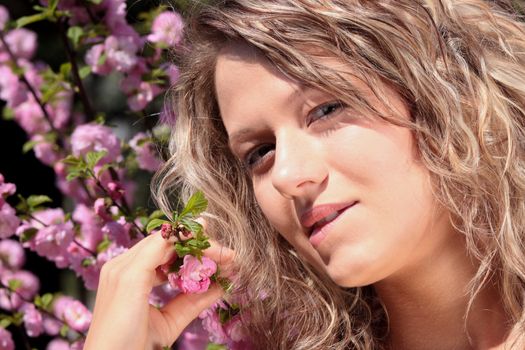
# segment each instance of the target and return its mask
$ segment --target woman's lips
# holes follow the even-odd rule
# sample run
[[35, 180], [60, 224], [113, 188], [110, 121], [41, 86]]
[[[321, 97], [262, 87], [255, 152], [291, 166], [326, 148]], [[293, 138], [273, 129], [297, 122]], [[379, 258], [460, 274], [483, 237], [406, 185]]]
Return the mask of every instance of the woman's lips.
[[319, 245], [329, 233], [331, 229], [339, 220], [344, 214], [347, 210], [354, 206], [357, 202], [352, 203], [352, 204], [345, 207], [344, 208], [332, 213], [315, 223], [311, 228], [309, 238], [310, 243], [315, 247]]

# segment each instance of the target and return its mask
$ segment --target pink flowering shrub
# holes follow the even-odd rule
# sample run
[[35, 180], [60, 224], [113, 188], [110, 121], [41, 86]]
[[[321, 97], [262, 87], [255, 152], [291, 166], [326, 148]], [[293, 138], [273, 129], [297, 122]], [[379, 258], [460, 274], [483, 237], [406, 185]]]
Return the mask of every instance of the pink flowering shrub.
[[[34, 12], [23, 18], [11, 18], [7, 8], [0, 4], [0, 99], [4, 106], [2, 123], [15, 123], [27, 134], [22, 152], [32, 152], [39, 161], [54, 172], [56, 186], [65, 199], [63, 203], [55, 203], [45, 195], [21, 196], [11, 178], [0, 177], [0, 349], [15, 349], [17, 341], [32, 345], [37, 338], [50, 337], [46, 350], [81, 350], [92, 319], [90, 308], [79, 295], [67, 295], [60, 291], [41, 294], [39, 277], [25, 266], [27, 251], [51, 262], [59, 269], [69, 269], [78, 279], [78, 287], [88, 293], [97, 289], [101, 268], [106, 262], [125, 252], [149, 233], [159, 229], [164, 237], [177, 236], [176, 257], [162, 268], [169, 282], [152, 289], [149, 304], [161, 308], [179, 293], [203, 293], [214, 282], [227, 286], [228, 282], [218, 275], [216, 263], [202, 255], [209, 245], [200, 225], [192, 220], [204, 210], [207, 202], [199, 192], [183, 210], [168, 217], [149, 206], [148, 198], [139, 193], [162, 164], [162, 150], [169, 138], [169, 127], [174, 125], [175, 117], [162, 103], [162, 95], [178, 80], [180, 72], [169, 51], [179, 50], [184, 28], [184, 20], [180, 14], [164, 7], [152, 7], [135, 16], [140, 21], [129, 23], [127, 17], [128, 8], [125, 0], [39, 0]], [[210, 341], [216, 343], [213, 348], [250, 348], [245, 341], [239, 306], [223, 301], [204, 312], [180, 338], [179, 349], [204, 349]], [[52, 66], [38, 57], [39, 34], [32, 30], [33, 22], [51, 22], [68, 61]], [[110, 91], [117, 106], [121, 101], [126, 107], [120, 112], [100, 110], [97, 98], [99, 91]], [[114, 128], [115, 123], [126, 127]], [[100, 86], [112, 86], [105, 90]]]

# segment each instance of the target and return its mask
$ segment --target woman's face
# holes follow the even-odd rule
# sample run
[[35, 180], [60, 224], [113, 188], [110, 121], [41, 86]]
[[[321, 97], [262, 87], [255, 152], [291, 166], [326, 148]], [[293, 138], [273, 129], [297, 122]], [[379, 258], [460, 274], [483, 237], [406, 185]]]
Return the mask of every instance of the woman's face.
[[[252, 50], [243, 46], [232, 45], [223, 49], [218, 57], [215, 74], [218, 102], [232, 152], [244, 162], [252, 179], [255, 196], [262, 210], [271, 223], [302, 256], [340, 285], [348, 287], [366, 285], [411, 271], [426, 259], [430, 259], [446, 245], [453, 231], [446, 213], [433, 198], [428, 171], [418, 161], [413, 136], [408, 129], [396, 126], [376, 118], [365, 118], [347, 106], [342, 105], [334, 97], [315, 89], [305, 88], [287, 79]], [[370, 104], [380, 110], [387, 111], [365, 84], [348, 74], [348, 82], [361, 91]], [[408, 119], [410, 114], [395, 91], [386, 89], [389, 102]], [[349, 73], [351, 69], [333, 60], [324, 63]]]

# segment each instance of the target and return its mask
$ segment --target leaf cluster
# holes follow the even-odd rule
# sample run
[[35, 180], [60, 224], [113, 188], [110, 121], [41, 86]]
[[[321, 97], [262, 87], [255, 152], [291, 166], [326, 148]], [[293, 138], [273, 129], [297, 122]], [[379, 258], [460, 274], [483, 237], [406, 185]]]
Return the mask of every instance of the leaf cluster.
[[[171, 214], [170, 220], [160, 212], [154, 212], [146, 227], [148, 233], [160, 227], [164, 224], [169, 224], [178, 237], [178, 241], [175, 245], [175, 249], [180, 259], [189, 254], [201, 259], [202, 255], [202, 251], [210, 247], [209, 239], [204, 235], [202, 225], [195, 220], [202, 212], [206, 210], [208, 202], [203, 193], [200, 190], [192, 195], [180, 213], [176, 211]], [[187, 231], [193, 234], [191, 238], [184, 241], [180, 235], [183, 231]]]
[[[68, 156], [61, 161], [68, 166], [68, 173], [66, 177], [67, 180], [70, 181], [77, 178], [96, 178], [94, 168], [99, 162], [107, 153], [106, 149], [99, 151], [91, 151], [86, 154], [84, 158], [71, 155]], [[104, 164], [98, 171], [98, 175], [107, 170], [112, 166], [109, 164]]]

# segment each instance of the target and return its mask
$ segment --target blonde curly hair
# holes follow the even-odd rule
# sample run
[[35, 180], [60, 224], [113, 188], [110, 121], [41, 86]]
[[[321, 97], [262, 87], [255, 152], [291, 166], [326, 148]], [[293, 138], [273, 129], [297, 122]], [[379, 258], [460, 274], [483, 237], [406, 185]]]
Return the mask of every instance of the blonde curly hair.
[[211, 6], [204, 6], [189, 20], [180, 80], [173, 90], [176, 124], [170, 144], [171, 157], [156, 177], [152, 188], [159, 206], [166, 211], [172, 211], [174, 193], [185, 199], [197, 189], [202, 189], [209, 201], [208, 233], [237, 252], [240, 289], [249, 288], [251, 293], [265, 293], [266, 298], [250, 300], [249, 329], [258, 349], [382, 349], [388, 328], [386, 313], [371, 287], [343, 288], [315, 272], [269, 224], [256, 203], [249, 178], [238, 160], [231, 154], [215, 96], [214, 79], [215, 61], [220, 49], [230, 42], [241, 42], [254, 48], [289, 78], [325, 91], [368, 111], [372, 109], [344, 77], [319, 63], [321, 57], [333, 57], [349, 63], [357, 76], [368, 84], [379, 99], [382, 95], [382, 86], [394, 87], [410, 108], [412, 120], [405, 122], [393, 117], [381, 116], [412, 129], [422, 162], [430, 172], [436, 198], [449, 210], [454, 227], [464, 235], [469, 253], [479, 261], [479, 268], [470, 285], [470, 301], [488, 282], [497, 284], [508, 317], [524, 335], [525, 246], [525, 27], [506, 3], [475, 0], [388, 0], [376, 1], [342, 0], [222, 0]]

